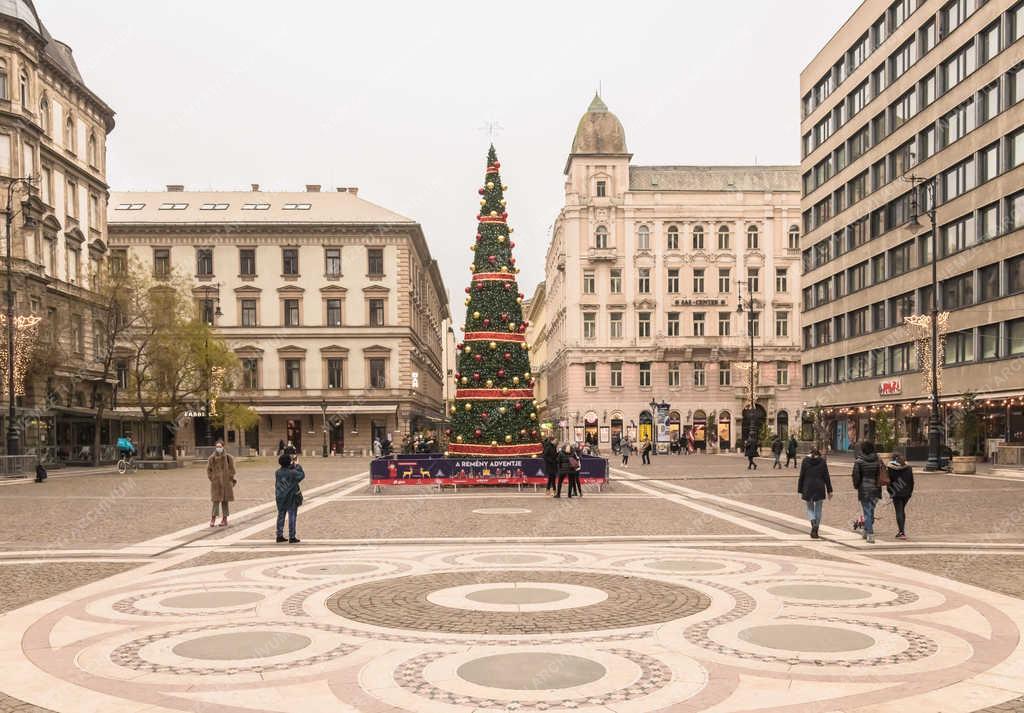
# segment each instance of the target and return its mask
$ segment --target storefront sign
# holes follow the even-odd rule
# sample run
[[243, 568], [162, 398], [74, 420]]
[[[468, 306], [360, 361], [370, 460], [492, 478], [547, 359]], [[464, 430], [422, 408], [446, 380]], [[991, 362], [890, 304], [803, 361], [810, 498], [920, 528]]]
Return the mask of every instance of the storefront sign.
[[891, 379], [879, 383], [879, 396], [885, 396], [898, 395], [902, 393], [902, 384], [900, 379]]
[[681, 306], [723, 306], [727, 303], [725, 298], [677, 298], [672, 301], [672, 305]]

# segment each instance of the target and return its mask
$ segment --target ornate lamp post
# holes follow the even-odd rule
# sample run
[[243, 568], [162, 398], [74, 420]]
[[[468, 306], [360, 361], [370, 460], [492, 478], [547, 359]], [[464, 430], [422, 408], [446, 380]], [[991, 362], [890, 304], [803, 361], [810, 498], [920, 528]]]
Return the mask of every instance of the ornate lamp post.
[[[750, 388], [748, 410], [748, 432], [744, 434], [745, 438], [756, 438], [760, 425], [757, 418], [756, 399], [755, 371], [756, 367], [754, 347], [754, 324], [757, 317], [757, 303], [752, 294], [752, 290], [747, 289], [750, 294], [747, 299], [747, 321], [749, 341], [749, 384]], [[744, 298], [742, 286], [747, 285], [749, 289], [750, 280], [736, 280], [739, 288], [737, 313], [744, 313]]]
[[322, 457], [327, 458], [328, 456], [328, 444], [327, 411], [328, 404], [327, 404], [326, 399], [322, 399], [320, 403], [323, 421], [322, 422], [323, 435], [322, 452]]
[[[209, 332], [208, 330], [204, 343], [205, 377], [206, 382], [205, 387], [206, 396], [204, 407], [205, 420], [204, 431], [204, 445], [209, 447], [213, 443], [211, 404], [212, 399], [211, 388], [212, 375], [209, 360]], [[223, 315], [219, 303], [219, 296], [220, 282], [214, 286], [208, 286], [203, 290], [204, 297], [203, 318], [211, 328], [215, 327], [217, 318]], [[211, 301], [213, 308], [207, 316], [206, 311]], [[212, 291], [215, 297], [211, 300], [208, 296]]]
[[[8, 409], [8, 419], [6, 439], [6, 455], [20, 455], [20, 434], [16, 423], [15, 336], [16, 328], [14, 314], [14, 297], [12, 281], [12, 264], [13, 260], [12, 241], [12, 229], [14, 217], [14, 194], [20, 186], [32, 190], [37, 179], [30, 176], [10, 179], [7, 188], [5, 211], [6, 237], [6, 264], [5, 269], [6, 283], [7, 379]], [[36, 222], [27, 206], [31, 199], [24, 201], [22, 211], [25, 216], [25, 227], [30, 228], [34, 227]]]

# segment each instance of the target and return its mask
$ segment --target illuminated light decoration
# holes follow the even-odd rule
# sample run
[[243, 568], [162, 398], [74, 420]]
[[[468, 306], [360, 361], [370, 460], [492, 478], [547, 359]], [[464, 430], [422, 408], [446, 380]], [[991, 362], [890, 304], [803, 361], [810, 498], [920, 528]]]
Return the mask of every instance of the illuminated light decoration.
[[217, 415], [217, 406], [218, 400], [222, 392], [225, 379], [224, 378], [226, 371], [224, 367], [216, 366], [211, 368], [210, 401], [210, 408], [209, 415], [213, 416]]
[[[922, 393], [929, 395], [932, 378], [932, 356], [931, 315], [911, 315], [904, 318], [905, 324], [915, 339], [915, 347], [922, 374]], [[950, 312], [942, 312], [937, 314], [937, 331], [938, 343], [936, 349], [936, 380], [938, 394], [942, 392], [942, 375], [944, 363], [944, 352]]]
[[[41, 321], [41, 317], [33, 315], [15, 317], [14, 324], [15, 337], [14, 342], [15, 351], [14, 358], [14, 390], [16, 396], [25, 396], [25, 381], [38, 339], [38, 327]], [[0, 346], [0, 373], [3, 377], [0, 386], [0, 395], [7, 398], [8, 377], [7, 373], [8, 361], [7, 318], [6, 314], [0, 314], [0, 329], [3, 333]]]

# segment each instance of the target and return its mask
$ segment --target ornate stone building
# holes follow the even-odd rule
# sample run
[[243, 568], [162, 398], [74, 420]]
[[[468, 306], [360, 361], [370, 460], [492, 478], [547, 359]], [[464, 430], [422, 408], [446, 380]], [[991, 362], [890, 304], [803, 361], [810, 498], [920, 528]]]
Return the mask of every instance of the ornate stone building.
[[[48, 460], [89, 460], [95, 425], [94, 396], [109, 399], [112, 388], [96, 365], [93, 341], [98, 306], [90, 290], [91, 277], [106, 257], [106, 136], [114, 127], [114, 112], [85, 84], [68, 46], [49, 35], [30, 0], [0, 1], [0, 181], [4, 201], [11, 193], [13, 209], [11, 262], [16, 315], [42, 317], [37, 333], [45, 345], [28, 369], [23, 395], [19, 397], [16, 423], [22, 452], [38, 453]], [[100, 443], [110, 444], [120, 425], [105, 419]], [[32, 177], [31, 184], [14, 180]], [[8, 426], [4, 410], [3, 431]]]
[[[657, 436], [660, 442], [691, 431], [697, 446], [736, 446], [750, 394], [748, 321], [751, 293], [755, 301], [754, 346], [756, 365], [755, 401], [770, 430], [788, 432], [801, 406], [798, 329], [800, 209], [799, 174], [796, 166], [632, 166], [622, 125], [597, 96], [580, 121], [565, 168], [565, 204], [556, 219], [547, 258], [545, 281], [533, 303], [546, 319], [531, 319], [530, 340], [539, 356], [535, 369], [546, 404], [545, 418], [560, 424], [562, 437], [596, 441], [607, 446], [627, 432], [636, 437]], [[746, 312], [737, 313], [741, 285]]]
[[[220, 397], [251, 405], [260, 415], [259, 425], [245, 433], [212, 433], [235, 444], [265, 453], [275, 451], [280, 440], [289, 440], [306, 453], [320, 452], [326, 422], [328, 448], [337, 453], [369, 448], [373, 439], [433, 425], [443, 419], [444, 342], [450, 340], [448, 302], [436, 262], [431, 257], [419, 223], [360, 198], [355, 187], [322, 193], [319, 185], [308, 185], [305, 192], [262, 192], [255, 184], [251, 192], [192, 192], [175, 185], [162, 192], [115, 192], [109, 210], [112, 251], [130, 253], [159, 276], [174, 270], [194, 281], [194, 294], [202, 310], [242, 361], [243, 377], [239, 388]], [[205, 416], [199, 412], [178, 432], [177, 445], [203, 445], [206, 430]]]

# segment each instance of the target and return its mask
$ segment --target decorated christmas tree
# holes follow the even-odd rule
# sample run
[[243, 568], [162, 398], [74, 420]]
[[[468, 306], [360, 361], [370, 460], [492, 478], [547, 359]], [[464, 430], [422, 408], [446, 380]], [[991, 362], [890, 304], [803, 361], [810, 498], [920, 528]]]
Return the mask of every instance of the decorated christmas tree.
[[511, 228], [507, 224], [506, 200], [495, 149], [490, 146], [483, 185], [479, 190], [481, 197], [477, 232], [471, 249], [474, 253], [471, 282], [467, 288], [464, 342], [458, 345], [455, 400], [451, 407], [451, 426], [448, 450], [450, 454], [498, 457], [537, 455], [542, 451], [529, 357], [529, 347], [525, 339], [526, 324], [522, 314], [523, 295], [518, 288]]

